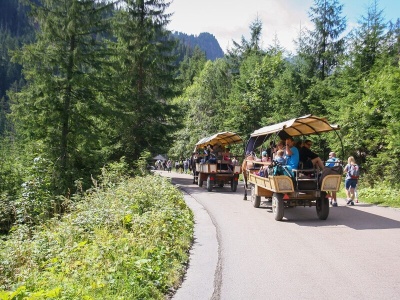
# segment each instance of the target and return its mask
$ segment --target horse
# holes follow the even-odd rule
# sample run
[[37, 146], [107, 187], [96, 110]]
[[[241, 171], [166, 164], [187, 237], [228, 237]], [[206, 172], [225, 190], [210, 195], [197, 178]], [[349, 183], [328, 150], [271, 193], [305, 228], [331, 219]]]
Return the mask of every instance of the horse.
[[247, 155], [243, 161], [242, 164], [241, 168], [244, 181], [244, 196], [243, 200], [247, 200], [247, 191], [248, 187], [247, 180], [248, 170], [254, 167], [254, 165], [252, 161], [256, 160], [256, 157], [254, 153], [251, 153]]
[[198, 175], [198, 171], [196, 169], [196, 163], [200, 163], [201, 159], [200, 155], [199, 158], [196, 154], [192, 154], [189, 164], [189, 168], [192, 172], [193, 178], [193, 184], [197, 183]]

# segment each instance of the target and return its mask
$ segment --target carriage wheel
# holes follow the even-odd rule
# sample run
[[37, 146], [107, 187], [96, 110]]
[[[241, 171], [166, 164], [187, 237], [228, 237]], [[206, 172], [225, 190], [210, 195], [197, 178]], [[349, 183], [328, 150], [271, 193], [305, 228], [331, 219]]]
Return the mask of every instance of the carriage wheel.
[[326, 192], [321, 192], [320, 198], [316, 200], [316, 208], [317, 214], [320, 220], [325, 220], [328, 218], [329, 212], [329, 201], [327, 197], [326, 199]]
[[202, 187], [203, 183], [203, 181], [201, 179], [201, 175], [199, 172], [197, 180], [199, 188], [200, 187]]
[[272, 208], [275, 219], [275, 220], [280, 221], [283, 219], [284, 213], [284, 207], [283, 194], [279, 193], [273, 193], [272, 202]]
[[213, 181], [211, 179], [211, 175], [209, 175], [207, 179], [207, 191], [211, 192], [213, 187]]
[[260, 207], [261, 200], [261, 196], [257, 196], [255, 193], [255, 186], [253, 183], [251, 186], [251, 201], [253, 205], [253, 207], [258, 208]]
[[231, 182], [231, 190], [232, 192], [236, 192], [238, 184], [238, 182], [233, 178]]

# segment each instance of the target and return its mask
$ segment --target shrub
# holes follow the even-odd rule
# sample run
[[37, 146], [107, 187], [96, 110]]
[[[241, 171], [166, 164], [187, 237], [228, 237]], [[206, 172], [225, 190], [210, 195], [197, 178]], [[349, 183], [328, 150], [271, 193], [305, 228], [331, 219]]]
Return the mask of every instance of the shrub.
[[0, 247], [0, 290], [0, 298], [12, 296], [16, 299], [58, 298], [65, 299], [164, 299], [165, 295], [178, 284], [188, 261], [188, 251], [193, 237], [193, 215], [185, 204], [181, 193], [164, 178], [157, 176], [148, 176], [125, 180], [108, 189], [98, 188], [87, 195], [75, 206], [75, 210], [59, 220], [53, 219], [35, 230], [32, 235], [26, 226], [19, 226]]
[[134, 167], [135, 165], [134, 173], [135, 175], [140, 176], [144, 176], [149, 174], [150, 172], [148, 167], [151, 160], [151, 154], [149, 151], [145, 150], [141, 153], [141, 154], [139, 159], [135, 162]]
[[394, 207], [400, 207], [400, 190], [395, 187], [391, 188], [389, 182], [376, 183], [374, 187], [369, 187], [361, 185], [358, 189], [358, 194], [359, 198], [364, 202], [379, 205]]

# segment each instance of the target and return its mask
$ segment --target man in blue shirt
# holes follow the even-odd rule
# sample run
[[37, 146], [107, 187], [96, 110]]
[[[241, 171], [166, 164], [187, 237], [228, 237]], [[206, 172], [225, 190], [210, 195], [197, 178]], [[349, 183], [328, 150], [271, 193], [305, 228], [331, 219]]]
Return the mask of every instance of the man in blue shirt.
[[293, 137], [290, 137], [286, 139], [286, 140], [285, 152], [286, 164], [288, 168], [291, 172], [292, 174], [292, 169], [297, 169], [299, 164], [299, 152], [295, 144]]
[[335, 152], [330, 152], [329, 155], [329, 159], [326, 161], [325, 166], [329, 167], [333, 167], [340, 164], [339, 163], [339, 162]]

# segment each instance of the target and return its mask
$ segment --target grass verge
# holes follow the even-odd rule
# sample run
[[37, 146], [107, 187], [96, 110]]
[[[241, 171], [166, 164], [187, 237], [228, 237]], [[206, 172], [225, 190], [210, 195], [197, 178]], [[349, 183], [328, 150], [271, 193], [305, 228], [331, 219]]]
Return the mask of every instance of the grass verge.
[[66, 215], [59, 220], [54, 219], [33, 230], [23, 226], [18, 227], [0, 244], [0, 299], [162, 299], [177, 287], [188, 263], [188, 253], [193, 237], [194, 222], [192, 213], [184, 202], [182, 194], [167, 179], [157, 176], [147, 176], [125, 180], [119, 184], [107, 189], [96, 189], [79, 201], [72, 213]]
[[[391, 187], [388, 183], [383, 182], [378, 184], [373, 187], [367, 187], [362, 185], [362, 183], [358, 185], [357, 190], [358, 194], [358, 198], [360, 202], [366, 203], [383, 206], [387, 206], [395, 208], [400, 208], [400, 189], [395, 187]], [[341, 189], [338, 193], [338, 198], [346, 198], [345, 189], [343, 184]]]

